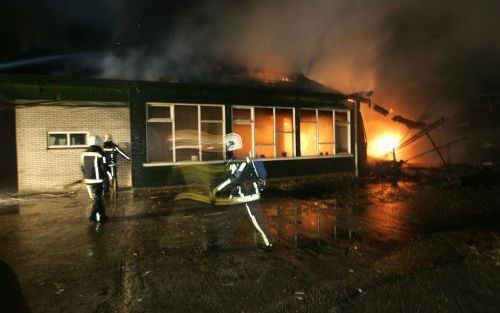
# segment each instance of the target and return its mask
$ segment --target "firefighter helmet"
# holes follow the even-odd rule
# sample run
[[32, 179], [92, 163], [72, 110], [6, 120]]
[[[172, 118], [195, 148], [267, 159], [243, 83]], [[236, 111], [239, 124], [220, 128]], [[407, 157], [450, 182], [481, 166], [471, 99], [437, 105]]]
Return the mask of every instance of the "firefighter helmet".
[[88, 146], [92, 146], [94, 145], [98, 146], [102, 146], [102, 141], [100, 137], [98, 136], [89, 136], [88, 139]]
[[104, 137], [104, 141], [112, 141], [112, 135], [108, 133], [109, 134], [105, 134]]
[[225, 143], [227, 151], [234, 151], [242, 148], [242, 139], [240, 135], [236, 133], [230, 133], [225, 135]]

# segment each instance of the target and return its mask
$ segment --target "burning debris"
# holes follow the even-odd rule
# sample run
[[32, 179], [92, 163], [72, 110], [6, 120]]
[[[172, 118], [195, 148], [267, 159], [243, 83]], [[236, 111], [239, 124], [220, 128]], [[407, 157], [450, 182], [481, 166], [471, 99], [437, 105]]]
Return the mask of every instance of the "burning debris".
[[376, 104], [373, 105], [373, 110], [377, 111], [376, 112], [381, 114], [385, 116], [389, 115], [392, 111], [392, 109], [390, 110], [388, 110]]
[[[397, 162], [397, 154], [403, 149], [411, 145], [424, 136], [427, 137], [432, 146], [432, 149], [420, 152], [411, 157], [406, 158], [405, 162], [420, 158], [432, 152], [436, 152], [444, 166], [449, 166], [441, 151], [442, 149], [463, 141], [467, 139], [467, 135], [455, 138], [443, 144], [437, 144], [431, 135], [430, 132], [439, 128], [446, 124], [450, 120], [442, 117], [431, 123], [424, 122], [423, 119], [415, 120], [404, 117], [401, 114], [395, 115], [393, 109], [387, 109], [383, 106], [376, 103], [372, 103], [371, 98], [372, 92], [352, 94], [352, 97], [358, 101], [369, 105], [367, 106], [377, 113], [383, 116], [391, 119], [391, 121], [404, 125], [409, 130], [405, 136], [401, 136], [391, 133], [385, 133], [377, 138], [374, 143], [377, 156], [384, 156], [392, 152], [392, 161]], [[420, 130], [415, 134], [406, 139], [412, 130]]]
[[421, 129], [425, 127], [427, 125], [423, 122], [421, 121], [416, 121], [406, 118], [402, 117], [401, 115], [397, 115], [397, 116], [392, 117], [392, 121], [400, 123], [406, 126], [407, 128], [412, 129]]

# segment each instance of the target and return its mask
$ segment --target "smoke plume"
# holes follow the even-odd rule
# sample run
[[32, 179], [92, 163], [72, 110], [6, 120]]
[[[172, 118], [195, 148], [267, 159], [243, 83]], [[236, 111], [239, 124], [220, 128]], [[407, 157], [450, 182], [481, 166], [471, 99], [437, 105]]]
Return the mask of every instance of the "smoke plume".
[[[217, 65], [231, 65], [276, 72], [300, 72], [336, 90], [348, 93], [359, 91], [375, 90], [373, 100], [410, 118], [431, 121], [439, 116], [456, 114], [483, 91], [500, 88], [500, 36], [496, 35], [500, 2], [493, 0], [461, 1], [402, 0], [398, 1], [382, 0], [363, 1], [359, 0], [257, 0], [229, 1], [190, 0], [186, 1], [76, 0], [67, 5], [55, 0], [29, 1], [7, 1], [0, 19], [1, 28], [0, 33], [9, 47], [0, 55], [4, 60], [20, 54], [55, 53], [69, 53], [98, 50], [104, 55], [96, 64], [98, 76], [108, 78], [158, 80], [210, 80]], [[367, 114], [368, 136], [380, 117]]]

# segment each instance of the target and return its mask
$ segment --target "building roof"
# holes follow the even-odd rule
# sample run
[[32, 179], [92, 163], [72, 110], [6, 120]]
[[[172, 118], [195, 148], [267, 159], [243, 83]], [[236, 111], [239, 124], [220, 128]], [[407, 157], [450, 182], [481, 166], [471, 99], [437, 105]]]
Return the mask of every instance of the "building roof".
[[244, 104], [267, 105], [288, 105], [300, 103], [300, 105], [323, 105], [332, 106], [345, 105], [347, 100], [348, 96], [327, 88], [303, 76], [296, 76], [296, 80], [290, 82], [262, 83], [204, 83], [200, 82], [194, 83], [134, 81], [88, 78], [65, 76], [5, 74], [0, 74], [0, 101], [7, 102], [14, 102], [20, 99], [25, 100], [75, 101], [112, 102], [125, 102], [129, 103], [144, 101], [199, 103]]

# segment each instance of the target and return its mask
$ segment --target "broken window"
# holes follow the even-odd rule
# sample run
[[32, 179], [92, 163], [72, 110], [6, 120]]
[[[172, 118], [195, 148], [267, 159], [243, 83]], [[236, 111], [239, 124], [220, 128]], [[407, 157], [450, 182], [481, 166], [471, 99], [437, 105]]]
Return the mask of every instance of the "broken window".
[[224, 127], [223, 106], [217, 105], [194, 105], [158, 104], [148, 104], [148, 117], [147, 121], [148, 137], [147, 141], [148, 147], [148, 158], [149, 162], [186, 162], [220, 160], [224, 160], [224, 146], [223, 142], [224, 132]]
[[242, 142], [243, 148], [234, 152], [236, 157], [247, 157], [250, 151], [256, 158], [290, 157], [294, 156], [294, 117], [293, 109], [289, 108], [255, 107], [233, 107], [233, 132], [238, 133], [242, 138]]
[[335, 111], [335, 148], [337, 154], [350, 154], [350, 128], [349, 111]]

